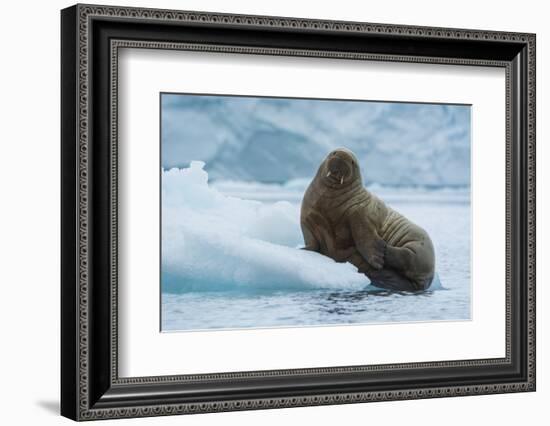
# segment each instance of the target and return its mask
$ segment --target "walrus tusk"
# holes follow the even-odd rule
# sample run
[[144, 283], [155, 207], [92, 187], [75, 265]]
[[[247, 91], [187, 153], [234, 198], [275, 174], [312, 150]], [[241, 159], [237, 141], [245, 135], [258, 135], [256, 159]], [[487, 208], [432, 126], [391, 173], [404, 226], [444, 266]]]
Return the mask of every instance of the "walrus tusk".
[[326, 176], [327, 178], [331, 176], [331, 172], [329, 171]]
[[343, 175], [340, 180], [340, 183], [342, 186], [344, 179]]

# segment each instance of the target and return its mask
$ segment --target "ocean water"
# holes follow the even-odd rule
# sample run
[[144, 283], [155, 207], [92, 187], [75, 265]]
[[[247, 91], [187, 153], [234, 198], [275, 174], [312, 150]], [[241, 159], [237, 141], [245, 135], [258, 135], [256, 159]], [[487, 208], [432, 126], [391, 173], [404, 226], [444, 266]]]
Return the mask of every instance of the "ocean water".
[[209, 183], [202, 163], [194, 162], [189, 169], [177, 169], [163, 172], [163, 197], [161, 330], [166, 331], [260, 328], [433, 321], [454, 321], [469, 320], [471, 316], [470, 250], [470, 201], [468, 189], [370, 188], [389, 205], [426, 229], [434, 242], [436, 253], [436, 270], [439, 280], [429, 290], [419, 293], [381, 291], [371, 286], [367, 278], [349, 264], [339, 264], [319, 254], [298, 250], [303, 243], [299, 225], [300, 202], [307, 182], [295, 181], [280, 185], [267, 185], [233, 182]]

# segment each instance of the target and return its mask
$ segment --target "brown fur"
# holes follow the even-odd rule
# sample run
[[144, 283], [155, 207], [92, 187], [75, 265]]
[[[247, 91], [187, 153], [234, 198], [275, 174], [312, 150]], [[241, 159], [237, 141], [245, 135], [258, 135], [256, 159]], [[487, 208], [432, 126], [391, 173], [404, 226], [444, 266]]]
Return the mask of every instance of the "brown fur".
[[435, 258], [433, 245], [427, 232], [394, 210], [386, 206], [384, 202], [364, 188], [358, 163], [354, 154], [346, 149], [337, 149], [328, 155], [319, 168], [315, 177], [306, 191], [301, 208], [301, 225], [305, 243], [305, 249], [315, 251], [332, 258], [338, 262], [349, 262], [356, 266], [360, 272], [365, 273], [374, 284], [383, 288], [410, 291], [423, 290], [429, 286], [434, 276]]

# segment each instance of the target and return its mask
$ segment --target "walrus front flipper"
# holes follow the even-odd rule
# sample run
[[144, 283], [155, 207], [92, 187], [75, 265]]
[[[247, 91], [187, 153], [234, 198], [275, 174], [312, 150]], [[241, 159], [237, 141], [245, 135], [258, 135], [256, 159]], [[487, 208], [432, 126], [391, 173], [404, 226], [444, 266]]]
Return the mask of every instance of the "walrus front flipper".
[[319, 242], [311, 231], [306, 224], [302, 223], [302, 232], [304, 239], [305, 247], [302, 249], [306, 250], [318, 252], [320, 251], [320, 246]]
[[384, 265], [384, 260], [386, 245], [385, 241], [379, 236], [375, 226], [360, 210], [359, 210], [349, 216], [349, 223], [352, 236], [356, 247], [359, 252], [372, 267], [376, 270], [382, 269]]
[[311, 210], [307, 216], [301, 220], [302, 231], [307, 250], [315, 251], [333, 258], [335, 252], [333, 231], [327, 220], [315, 210]]

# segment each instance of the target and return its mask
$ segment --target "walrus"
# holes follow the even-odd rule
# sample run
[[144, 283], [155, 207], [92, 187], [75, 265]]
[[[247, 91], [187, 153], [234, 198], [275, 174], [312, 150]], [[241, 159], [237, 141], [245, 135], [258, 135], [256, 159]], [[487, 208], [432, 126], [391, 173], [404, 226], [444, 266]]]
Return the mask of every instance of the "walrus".
[[359, 272], [365, 274], [375, 286], [385, 289], [399, 291], [419, 291], [427, 289], [434, 278], [435, 262], [434, 246], [427, 232], [387, 205], [380, 199], [364, 187], [358, 162], [354, 153], [345, 148], [338, 148], [330, 153], [321, 164], [314, 178], [306, 190], [301, 207], [301, 227], [305, 244], [304, 249], [318, 252], [331, 258], [338, 262], [349, 262], [356, 266]]

